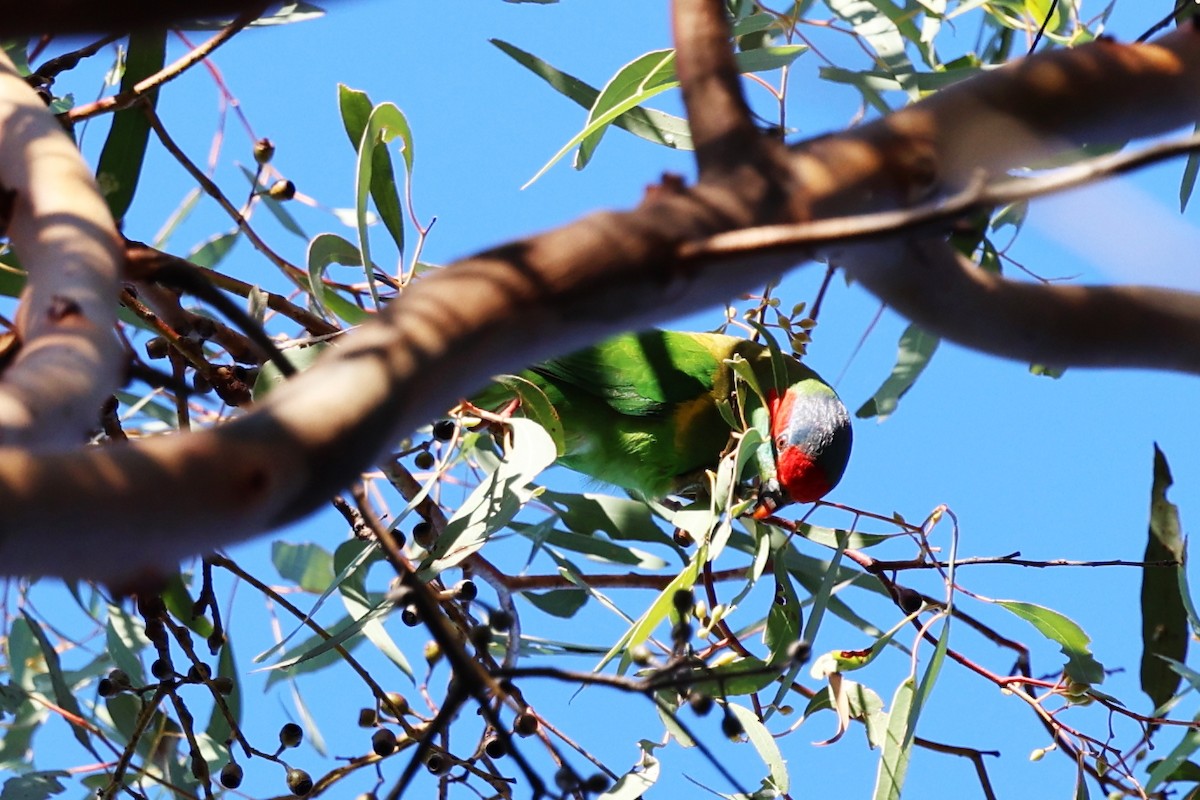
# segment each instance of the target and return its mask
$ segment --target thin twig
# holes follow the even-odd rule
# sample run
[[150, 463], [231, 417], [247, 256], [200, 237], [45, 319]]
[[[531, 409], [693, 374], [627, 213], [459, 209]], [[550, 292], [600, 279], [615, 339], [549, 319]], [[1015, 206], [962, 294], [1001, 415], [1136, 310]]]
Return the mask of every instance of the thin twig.
[[72, 122], [77, 122], [97, 115], [130, 107], [149, 92], [178, 77], [191, 67], [202, 61], [223, 44], [260, 16], [269, 7], [270, 3], [261, 3], [249, 11], [243, 12], [229, 25], [207, 41], [163, 69], [144, 79], [128, 91], [79, 106], [67, 112], [66, 117]]

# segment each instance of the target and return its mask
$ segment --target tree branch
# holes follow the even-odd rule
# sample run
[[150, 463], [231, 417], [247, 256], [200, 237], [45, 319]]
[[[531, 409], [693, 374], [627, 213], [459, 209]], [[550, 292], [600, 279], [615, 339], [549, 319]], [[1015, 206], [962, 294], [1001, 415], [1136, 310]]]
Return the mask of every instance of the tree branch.
[[[414, 282], [376, 318], [325, 354], [314, 368], [270, 393], [257, 410], [213, 430], [43, 456], [17, 449], [0, 450], [0, 572], [134, 580], [192, 553], [208, 551], [294, 520], [321, 505], [403, 436], [475, 390], [491, 375], [594, 342], [598, 338], [715, 304], [776, 276], [804, 253], [751, 251], [703, 260], [680, 257], [687, 245], [739, 228], [901, 208], [963, 189], [980, 166], [996, 174], [1078, 143], [1161, 132], [1200, 116], [1200, 37], [1189, 25], [1152, 45], [1124, 46], [1105, 41], [1070, 51], [1055, 51], [963, 82], [874, 124], [804, 144], [790, 153], [762, 138], [748, 153], [718, 146], [723, 136], [740, 141], [748, 123], [710, 117], [708, 108], [691, 108], [697, 130], [710, 142], [700, 184], [689, 190], [670, 180], [631, 212], [596, 214], [552, 231], [497, 247]], [[849, 247], [836, 254], [897, 307], [905, 297], [915, 315], [929, 292], [944, 306], [974, 297], [974, 319], [960, 320], [979, 347], [1020, 355], [1045, 349], [1053, 335], [1068, 339], [1071, 363], [1112, 363], [1114, 348], [1122, 362], [1161, 366], [1177, 362], [1162, 352], [1196, 349], [1199, 311], [1188, 297], [1155, 290], [1009, 286], [956, 263], [943, 242], [901, 240]], [[724, 35], [715, 0], [678, 0], [679, 64], [687, 98], [712, 98], [730, 114], [743, 113], [713, 44]], [[1015, 328], [1029, 323], [1020, 310], [1038, 306], [1046, 316], [1068, 315], [1087, 335], [1059, 325], [1015, 339], [984, 320], [997, 293], [998, 305]], [[1172, 320], [1131, 334], [1151, 308]], [[0, 164], [24, 160], [7, 140], [0, 143]], [[1122, 315], [1099, 329], [1096, 305]]]
[[16, 321], [23, 348], [0, 382], [0, 443], [48, 448], [77, 445], [98, 425], [100, 405], [117, 387], [123, 353], [114, 332], [121, 250], [113, 221], [90, 172], [74, 144], [4, 54], [0, 53], [0, 148], [0, 184], [4, 194], [10, 240], [29, 276]]

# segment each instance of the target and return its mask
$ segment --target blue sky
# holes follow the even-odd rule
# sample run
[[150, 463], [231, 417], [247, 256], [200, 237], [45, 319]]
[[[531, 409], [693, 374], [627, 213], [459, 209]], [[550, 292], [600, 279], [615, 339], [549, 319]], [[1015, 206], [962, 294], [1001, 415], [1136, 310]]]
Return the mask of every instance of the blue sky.
[[[505, 39], [598, 86], [634, 56], [670, 45], [665, 2], [573, 0], [547, 6], [483, 2], [403, 3], [363, 0], [330, 4], [326, 18], [302, 24], [247, 32], [218, 52], [215, 62], [256, 132], [276, 142], [275, 166], [305, 194], [336, 208], [353, 204], [353, 154], [337, 114], [336, 85], [344, 83], [404, 109], [416, 135], [415, 205], [422, 219], [437, 217], [424, 257], [438, 263], [604, 208], [630, 207], [663, 170], [690, 173], [688, 157], [612, 131], [589, 169], [577, 173], [564, 161], [524, 192], [518, 188], [583, 124], [583, 110], [563, 99], [488, 43], [489, 36]], [[854, 460], [831, 501], [916, 521], [944, 502], [961, 521], [959, 553], [967, 557], [1021, 552], [1027, 559], [1138, 559], [1145, 545], [1153, 442], [1170, 460], [1185, 525], [1199, 513], [1200, 445], [1194, 422], [1199, 392], [1193, 378], [1136, 371], [1069, 371], [1060, 381], [1031, 376], [1026, 365], [979, 355], [946, 343], [890, 420], [857, 422]], [[1180, 163], [1140, 173], [1122, 187], [1038, 203], [1012, 255], [1039, 275], [1194, 286], [1195, 212], [1176, 214]], [[959, 581], [981, 595], [1043, 603], [1064, 612], [1090, 632], [1098, 660], [1118, 671], [1103, 687], [1145, 713], [1149, 704], [1137, 689], [1140, 630], [1136, 569], [964, 567]], [[1057, 753], [1031, 764], [1027, 753], [1050, 742], [1025, 706], [957, 666], [948, 664], [918, 734], [942, 742], [1003, 752], [987, 763], [999, 796], [1069, 797], [1075, 767]], [[826, 300], [807, 362], [831, 380], [852, 410], [868, 398], [890, 370], [904, 321], [886, 310], [875, 325], [878, 301], [837, 277]], [[619, 772], [634, 763], [638, 738], [659, 739], [662, 730], [645, 703], [590, 689], [572, 699], [560, 686], [536, 686], [538, 709]], [[846, 798], [868, 797], [878, 754], [867, 751], [858, 728], [830, 748], [810, 745], [832, 734], [832, 717], [826, 713], [780, 740], [798, 797], [834, 791]], [[196, 69], [165, 90], [159, 111], [185, 150], [202, 162], [217, 122], [217, 95], [209, 75]], [[361, 753], [367, 737], [352, 724], [366, 693], [327, 673], [302, 681], [301, 689], [335, 754]], [[798, 60], [788, 120], [807, 135], [841, 127], [858, 105], [854, 91], [815, 82], [816, 58]], [[127, 235], [149, 240], [190, 186], [181, 169], [152, 144], [147, 174], [126, 225]], [[963, 759], [917, 750], [906, 797], [982, 797], [970, 765]], [[345, 535], [340, 518], [325, 514], [231, 552], [242, 563], [265, 565], [270, 540], [314, 541], [332, 549]], [[964, 607], [1033, 647], [1035, 674], [1053, 674], [1062, 660], [1030, 627], [994, 608], [964, 600]], [[657, 795], [694, 791], [685, 774], [721, 792], [732, 791], [700, 760], [672, 745]], [[753, 788], [765, 772], [750, 747], [721, 744], [715, 717], [697, 724], [736, 776]], [[241, 669], [271, 636], [262, 602], [240, 588], [232, 615], [256, 642], [238, 651]], [[182, 254], [206, 237], [231, 227], [211, 202], [206, 201], [170, 242]], [[250, 163], [250, 140], [230, 121], [219, 180], [233, 197], [246, 189], [232, 162]], [[951, 643], [1000, 673], [1010, 668], [1012, 657], [958, 625]], [[249, 728], [266, 744], [292, 707], [286, 691], [265, 697]], [[780, 291], [786, 304], [814, 298], [824, 268], [811, 265], [794, 271]], [[895, 656], [854, 676], [888, 697], [909, 664]], [[261, 259], [242, 242], [224, 266], [235, 274], [279, 286]], [[869, 645], [863, 633], [832, 621], [823, 627], [816, 651]], [[281, 253], [302, 262], [304, 243], [261, 214], [255, 219]], [[610, 643], [621, 628], [593, 604], [586, 609], [589, 641]], [[309, 236], [328, 229], [352, 237], [331, 215], [292, 206]], [[565, 637], [583, 635], [529, 608], [525, 631]], [[1071, 724], [1103, 738], [1108, 720], [1094, 708], [1071, 711]], [[388, 628], [414, 663], [426, 637], [393, 621]], [[1140, 34], [1146, 20], [1116, 16], [1110, 30], [1124, 40]], [[866, 602], [871, 618], [886, 629], [899, 618], [890, 603]], [[296, 760], [317, 774], [334, 763], [302, 750]], [[274, 792], [264, 767], [249, 768], [257, 794]], [[706, 314], [675, 324], [702, 330], [719, 323], [719, 314]], [[941, 589], [929, 576], [904, 576], [905, 582], [934, 594]], [[96, 156], [105, 126], [85, 133], [85, 153]], [[646, 592], [621, 598], [634, 616], [650, 599]], [[829, 42], [831, 56], [862, 59], [835, 39]], [[1132, 723], [1113, 723], [1122, 741], [1134, 740]], [[897, 543], [883, 557], [908, 558], [912, 547]], [[1162, 754], [1178, 739], [1170, 730], [1157, 739]], [[678, 100], [668, 95], [657, 107], [678, 112]], [[823, 521], [845, 525], [850, 519], [828, 512]], [[400, 771], [397, 760], [384, 772], [391, 780]], [[95, 86], [80, 82], [78, 100]], [[937, 542], [949, 546], [945, 522]]]

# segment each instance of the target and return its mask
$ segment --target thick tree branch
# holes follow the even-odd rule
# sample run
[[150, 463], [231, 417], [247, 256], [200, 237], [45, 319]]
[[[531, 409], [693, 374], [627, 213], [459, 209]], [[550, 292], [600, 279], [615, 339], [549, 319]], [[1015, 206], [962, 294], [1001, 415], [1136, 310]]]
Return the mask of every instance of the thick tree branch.
[[161, 0], [154, 2], [139, 0], [107, 0], [99, 3], [92, 0], [49, 0], [37, 4], [15, 0], [3, 0], [0, 4], [0, 19], [4, 19], [4, 30], [8, 36], [122, 31], [163, 27], [170, 24], [205, 18], [231, 18], [244, 11], [259, 6], [261, 0]]
[[[306, 514], [346, 485], [397, 439], [441, 412], [496, 373], [723, 300], [782, 272], [805, 252], [741, 252], [705, 260], [680, 257], [687, 246], [734, 229], [905, 207], [924, 198], [952, 194], [968, 183], [978, 165], [996, 174], [1079, 142], [1160, 132], [1200, 116], [1200, 36], [1188, 27], [1154, 45], [1130, 47], [1106, 43], [1043, 56], [972, 79], [877, 123], [801, 146], [791, 155], [771, 143], [736, 152], [715, 145], [697, 188], [663, 187], [631, 213], [604, 213], [479, 254], [415, 282], [380, 315], [327, 353], [314, 368], [272, 392], [256, 411], [213, 430], [46, 457], [15, 449], [0, 450], [0, 571], [126, 580], [163, 568], [183, 556], [238, 541]], [[998, 289], [968, 273], [955, 274], [941, 242], [898, 241], [829, 251], [855, 266], [886, 298], [925, 294], [911, 288], [922, 270], [941, 269], [935, 280], [952, 284], [942, 302], [953, 303], [975, 291], [981, 303]], [[689, 105], [706, 96], [730, 113], [743, 114], [712, 45], [719, 37], [715, 0], [680, 0], [678, 51]], [[1158, 364], [1156, 353], [1193, 340], [1199, 317], [1186, 298], [1170, 309], [1178, 328], [1156, 327], [1127, 357]], [[706, 106], [689, 108], [706, 141], [743, 137], [744, 122], [707, 118]], [[1077, 301], [1075, 293], [1033, 291], [1051, 316]], [[0, 141], [0, 163], [22, 158]], [[1105, 339], [1079, 339], [1102, 352], [1113, 345]], [[1114, 290], [1110, 301], [1139, 296], [1139, 290]], [[1092, 326], [1095, 313], [1079, 311], [1078, 325]], [[989, 348], [1007, 339], [988, 327]], [[877, 267], [864, 254], [892, 260]]]
[[79, 444], [88, 431], [98, 427], [100, 405], [117, 387], [121, 364], [121, 347], [113, 332], [121, 250], [113, 221], [79, 152], [37, 95], [17, 73], [10, 60], [0, 52], [0, 135], [3, 139], [0, 180], [11, 208], [7, 234], [30, 277], [16, 321], [23, 349], [0, 383], [0, 443], [53, 448]]

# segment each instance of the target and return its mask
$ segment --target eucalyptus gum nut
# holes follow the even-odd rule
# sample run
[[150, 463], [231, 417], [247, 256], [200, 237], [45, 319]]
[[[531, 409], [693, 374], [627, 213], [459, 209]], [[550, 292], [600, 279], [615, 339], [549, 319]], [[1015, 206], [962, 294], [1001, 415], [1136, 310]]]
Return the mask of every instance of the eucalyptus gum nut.
[[313, 786], [313, 782], [310, 775], [305, 771], [300, 769], [290, 768], [286, 775], [286, 783], [289, 790], [295, 795], [303, 797], [308, 795], [312, 790]]
[[297, 723], [286, 723], [279, 729], [279, 741], [282, 746], [289, 748], [294, 748], [299, 746], [303, 740], [303, 729]]
[[243, 768], [235, 762], [229, 762], [224, 766], [219, 774], [219, 781], [222, 786], [229, 789], [236, 789], [241, 785], [244, 775]]

